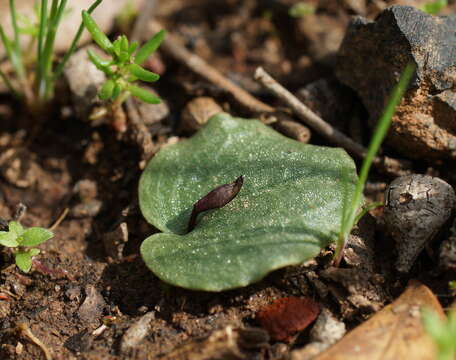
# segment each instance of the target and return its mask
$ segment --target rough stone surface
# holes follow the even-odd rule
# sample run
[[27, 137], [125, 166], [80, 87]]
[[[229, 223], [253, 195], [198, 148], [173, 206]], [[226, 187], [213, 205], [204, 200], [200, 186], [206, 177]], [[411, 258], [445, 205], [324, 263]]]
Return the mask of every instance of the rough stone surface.
[[390, 184], [385, 193], [386, 202], [384, 211], [385, 223], [395, 241], [398, 255], [396, 262], [396, 269], [401, 272], [408, 272], [418, 256], [428, 242], [432, 240], [439, 231], [444, 223], [449, 219], [456, 202], [455, 192], [451, 186], [439, 178], [423, 175], [414, 174], [397, 178]]
[[373, 23], [361, 17], [353, 18], [339, 51], [336, 73], [340, 81], [355, 90], [362, 100], [370, 115], [369, 124], [373, 126], [381, 114], [392, 90], [406, 64], [412, 60], [417, 66], [417, 73], [394, 117], [387, 141], [403, 154], [412, 158], [426, 157], [430, 159], [447, 158], [456, 156], [456, 70], [455, 62], [456, 56], [456, 14], [445, 17], [431, 16], [415, 8], [407, 6], [393, 6], [385, 9]]

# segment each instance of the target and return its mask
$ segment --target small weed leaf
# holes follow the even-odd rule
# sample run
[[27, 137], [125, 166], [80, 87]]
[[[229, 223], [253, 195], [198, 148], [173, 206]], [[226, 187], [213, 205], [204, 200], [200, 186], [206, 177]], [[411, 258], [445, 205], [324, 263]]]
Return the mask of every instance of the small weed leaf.
[[161, 43], [164, 39], [166, 33], [163, 29], [157, 33], [145, 44], [139, 49], [135, 57], [135, 63], [139, 65], [146, 61], [149, 56], [154, 52], [155, 52], [160, 45]]
[[16, 234], [17, 237], [21, 236], [23, 234], [24, 230], [23, 226], [19, 223], [15, 221], [10, 221], [8, 227], [9, 225], [9, 231], [15, 234]]
[[[227, 114], [218, 114], [210, 119], [207, 125], [190, 139], [165, 147], [150, 161], [141, 177], [139, 188], [140, 208], [146, 220], [165, 233], [151, 235], [141, 245], [141, 254], [148, 268], [165, 282], [186, 288], [210, 291], [219, 291], [245, 286], [261, 279], [268, 273], [281, 267], [301, 263], [316, 256], [322, 248], [335, 241], [340, 227], [344, 189], [348, 198], [352, 196], [357, 178], [353, 160], [342, 149], [306, 145], [285, 137], [258, 121], [234, 118]], [[222, 184], [228, 184], [242, 174], [244, 178], [242, 189], [236, 197], [224, 207], [210, 210], [199, 215], [195, 228], [187, 234], [187, 226], [195, 203], [211, 191]]]
[[15, 233], [11, 232], [0, 231], [0, 245], [2, 245], [6, 247], [16, 247], [20, 244], [17, 241], [17, 237]]
[[90, 33], [94, 41], [105, 51], [110, 54], [112, 54], [114, 50], [113, 49], [113, 44], [98, 26], [96, 23], [87, 11], [82, 11], [82, 16], [84, 25]]
[[32, 227], [25, 230], [25, 231], [22, 236], [22, 241], [20, 241], [20, 246], [28, 246], [26, 247], [36, 246], [48, 240], [53, 237], [53, 233], [49, 230], [44, 228], [38, 227]]
[[31, 268], [32, 264], [32, 256], [30, 252], [28, 251], [17, 251], [14, 255], [16, 264], [21, 270], [25, 272], [29, 272]]

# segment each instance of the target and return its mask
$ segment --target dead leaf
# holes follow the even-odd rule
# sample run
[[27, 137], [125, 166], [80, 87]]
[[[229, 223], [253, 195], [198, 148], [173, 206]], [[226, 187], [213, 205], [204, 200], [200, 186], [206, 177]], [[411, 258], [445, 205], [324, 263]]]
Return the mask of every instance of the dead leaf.
[[272, 339], [279, 341], [284, 341], [288, 342], [295, 333], [303, 330], [311, 323], [315, 320], [320, 310], [318, 305], [314, 301], [309, 298], [286, 297], [278, 299], [270, 305], [267, 306], [257, 313], [257, 318], [262, 327], [266, 329], [270, 335]]
[[383, 309], [367, 321], [350, 332], [340, 341], [323, 353], [313, 359], [316, 360], [353, 360], [370, 359], [395, 360], [400, 359], [431, 360], [436, 359], [436, 348], [432, 340], [427, 334], [422, 326], [420, 309], [425, 307], [433, 310], [443, 318], [445, 316], [442, 307], [430, 289], [416, 281], [412, 281], [402, 295], [395, 301]]

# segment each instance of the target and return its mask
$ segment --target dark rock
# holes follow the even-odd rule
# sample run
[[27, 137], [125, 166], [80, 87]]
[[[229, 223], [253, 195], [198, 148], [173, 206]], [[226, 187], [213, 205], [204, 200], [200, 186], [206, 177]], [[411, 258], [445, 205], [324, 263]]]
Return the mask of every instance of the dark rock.
[[369, 124], [373, 126], [381, 114], [394, 86], [398, 81], [400, 74], [408, 62], [414, 62], [417, 66], [416, 75], [394, 117], [388, 139], [389, 143], [402, 153], [413, 158], [429, 157], [434, 158], [448, 158], [456, 155], [456, 112], [455, 108], [456, 98], [456, 69], [455, 65], [456, 53], [456, 15], [445, 17], [432, 16], [412, 7], [404, 6], [392, 6], [381, 13], [375, 22], [371, 22], [361, 17], [357, 17], [351, 22], [339, 51], [336, 73], [341, 81], [355, 90], [362, 100], [370, 115]]

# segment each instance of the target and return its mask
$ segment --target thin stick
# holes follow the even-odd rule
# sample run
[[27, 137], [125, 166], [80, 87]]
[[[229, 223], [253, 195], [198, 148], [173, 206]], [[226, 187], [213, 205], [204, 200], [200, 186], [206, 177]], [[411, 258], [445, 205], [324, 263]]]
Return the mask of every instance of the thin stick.
[[49, 229], [50, 231], [54, 231], [61, 223], [66, 217], [69, 211], [68, 207], [67, 209], [66, 207], [62, 212], [61, 214], [51, 227]]
[[137, 108], [134, 103], [134, 100], [130, 97], [126, 102], [128, 118], [129, 123], [131, 132], [131, 136], [134, 141], [139, 147], [141, 151], [142, 160], [141, 167], [145, 167], [145, 162], [149, 160], [156, 151], [157, 149], [152, 140], [151, 134], [147, 128], [138, 112]]
[[[231, 94], [239, 104], [251, 111], [258, 113], [265, 112], [273, 112], [274, 108], [256, 99], [249, 93], [236, 85], [229, 80], [222, 74], [198, 56], [192, 53], [179, 43], [172, 34], [168, 33], [160, 48], [163, 51], [185, 65], [194, 72]], [[159, 32], [162, 28], [157, 22], [152, 22], [150, 25], [150, 29], [154, 32]]]
[[278, 97], [288, 105], [304, 123], [332, 142], [344, 148], [351, 153], [361, 158], [365, 157], [367, 153], [367, 149], [354, 141], [341, 132], [334, 128], [317, 115], [292, 94], [269, 75], [263, 68], [259, 67], [256, 71], [254, 77], [265, 87], [273, 92]]
[[42, 350], [45, 356], [46, 360], [52, 360], [52, 356], [49, 350], [42, 341], [35, 336], [32, 332], [29, 327], [26, 323], [20, 323], [16, 326], [22, 334], [27, 337]]
[[[305, 124], [312, 128], [321, 135], [325, 137], [330, 141], [342, 147], [353, 155], [364, 160], [367, 154], [367, 149], [354, 141], [341, 132], [334, 128], [317, 115], [267, 73], [263, 68], [259, 67], [255, 73], [255, 79], [259, 81], [262, 85], [270, 90], [290, 107], [302, 121]], [[404, 160], [396, 159], [385, 156], [375, 156], [373, 160], [373, 164], [379, 167], [389, 175], [400, 176], [410, 173], [410, 163]]]

